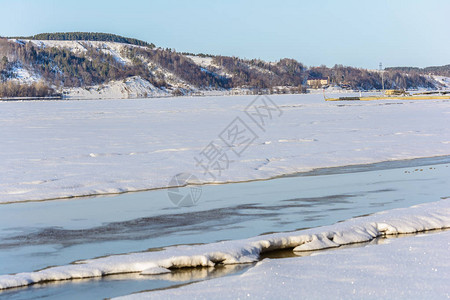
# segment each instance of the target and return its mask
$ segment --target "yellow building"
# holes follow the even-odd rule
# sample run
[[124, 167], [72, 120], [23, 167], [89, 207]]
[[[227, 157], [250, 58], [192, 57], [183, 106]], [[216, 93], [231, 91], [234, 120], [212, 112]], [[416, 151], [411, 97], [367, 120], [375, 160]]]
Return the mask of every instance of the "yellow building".
[[320, 78], [316, 79], [308, 79], [307, 81], [307, 85], [310, 87], [315, 88], [319, 88], [325, 85], [328, 85], [329, 83], [329, 79], [327, 78]]

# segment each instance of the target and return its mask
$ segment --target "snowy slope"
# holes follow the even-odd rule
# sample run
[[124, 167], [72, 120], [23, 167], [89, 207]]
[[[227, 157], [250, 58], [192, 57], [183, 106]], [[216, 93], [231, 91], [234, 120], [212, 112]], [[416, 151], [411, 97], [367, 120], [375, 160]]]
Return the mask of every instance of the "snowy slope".
[[14, 77], [13, 81], [16, 81], [20, 83], [24, 83], [29, 84], [36, 83], [42, 80], [41, 76], [37, 74], [36, 74], [24, 67], [20, 65], [16, 65], [13, 69], [12, 71], [14, 75]]
[[[64, 88], [63, 91], [65, 98], [74, 99], [111, 99], [134, 98], [159, 97], [171, 95], [172, 91], [179, 88], [197, 93], [198, 89], [188, 84], [163, 67], [146, 61], [149, 67], [149, 72], [155, 74], [159, 77], [163, 78], [171, 85], [171, 89], [157, 88], [146, 80], [136, 76], [128, 78], [123, 82], [119, 81], [113, 81], [100, 85], [78, 88]], [[115, 60], [124, 65], [132, 65], [131, 61], [126, 54], [127, 49], [142, 47], [134, 45], [114, 42], [90, 41], [70, 41], [48, 40], [22, 40], [12, 39], [10, 40], [22, 44], [30, 42], [38, 47], [49, 48], [53, 47], [67, 49], [76, 54], [86, 53], [89, 46], [92, 47], [104, 53], [112, 56]], [[14, 68], [15, 80], [19, 82], [28, 84], [37, 82], [41, 80], [41, 76], [34, 74], [25, 68], [20, 67]]]
[[189, 55], [186, 56], [189, 58], [195, 63], [200, 66], [204, 68], [217, 67], [217, 68], [220, 66], [213, 64], [213, 57], [204, 57]]
[[[191, 59], [194, 63], [201, 67], [205, 69], [211, 69], [215, 70], [216, 74], [221, 75], [219, 76], [233, 77], [233, 74], [228, 73], [225, 69], [218, 65], [213, 63], [213, 57], [205, 57], [199, 56], [187, 55], [187, 57]], [[249, 69], [252, 69], [265, 74], [275, 74], [269, 70], [258, 67], [259, 66], [252, 65], [243, 61], [242, 60], [241, 64], [246, 64]]]
[[18, 41], [26, 43], [30, 42], [38, 47], [51, 48], [64, 48], [69, 50], [75, 53], [84, 53], [87, 51], [86, 47], [92, 47], [97, 49], [101, 49], [102, 52], [112, 55], [116, 60], [125, 64], [130, 64], [131, 62], [126, 56], [122, 54], [123, 50], [128, 47], [140, 47], [138, 46], [114, 42], [92, 41], [70, 41], [48, 40], [17, 40], [13, 39], [13, 41]]
[[442, 85], [442, 88], [446, 89], [450, 89], [450, 77], [441, 76], [433, 75], [429, 77], [433, 78], [432, 79], [438, 82]]
[[213, 63], [213, 57], [203, 57], [199, 56], [187, 55], [187, 57], [191, 59], [194, 63], [201, 67], [205, 70], [208, 70], [212, 69], [216, 70], [216, 74], [227, 77], [233, 77], [233, 74], [231, 74], [227, 72], [222, 68], [220, 66]]
[[147, 81], [138, 76], [134, 76], [122, 81], [111, 81], [109, 84], [92, 86], [87, 88], [73, 88], [65, 90], [65, 98], [68, 99], [74, 98], [75, 99], [117, 99], [136, 98], [159, 97], [167, 97], [171, 95], [170, 91], [157, 88]]

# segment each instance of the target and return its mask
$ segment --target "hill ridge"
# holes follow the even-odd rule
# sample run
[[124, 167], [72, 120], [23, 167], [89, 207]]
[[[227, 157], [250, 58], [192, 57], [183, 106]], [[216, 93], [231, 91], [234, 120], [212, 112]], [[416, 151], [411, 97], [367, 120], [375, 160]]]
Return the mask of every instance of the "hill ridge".
[[[156, 48], [154, 44], [112, 34], [72, 32], [74, 33], [44, 33], [28, 37], [0, 38], [0, 97], [12, 97], [33, 94], [33, 90], [38, 90], [38, 86], [30, 87], [17, 86], [17, 84], [28, 84], [40, 82], [65, 94], [71, 94], [75, 88], [83, 96], [87, 92], [97, 96], [102, 93], [103, 87], [114, 82], [115, 87], [106, 90], [116, 91], [123, 97], [145, 97], [155, 95], [195, 95], [213, 91], [232, 93], [299, 93], [306, 92], [306, 88], [320, 88], [307, 83], [307, 79], [322, 78], [329, 79], [325, 85], [339, 89], [368, 90], [378, 90], [382, 88], [380, 71], [337, 65], [331, 68], [325, 66], [308, 67], [294, 59], [285, 58], [275, 62], [269, 62], [258, 59], [244, 59], [236, 57], [178, 52], [169, 48]], [[449, 77], [436, 79], [420, 70], [386, 69], [384, 73], [384, 85], [386, 89], [414, 89], [418, 88], [433, 89], [450, 87]]]
[[8, 39], [40, 40], [49, 40], [72, 41], [93, 41], [116, 42], [153, 48], [156, 46], [152, 43], [150, 43], [138, 39], [126, 37], [115, 34], [99, 32], [55, 32], [53, 33], [42, 33], [36, 34], [32, 36], [26, 36], [8, 37]]

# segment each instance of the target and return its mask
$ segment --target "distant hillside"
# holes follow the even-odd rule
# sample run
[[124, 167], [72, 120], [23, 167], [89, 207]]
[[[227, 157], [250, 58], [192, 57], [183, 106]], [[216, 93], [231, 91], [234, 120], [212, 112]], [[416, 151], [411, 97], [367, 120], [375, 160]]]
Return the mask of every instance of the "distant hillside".
[[397, 67], [387, 68], [388, 70], [409, 73], [415, 73], [427, 75], [430, 74], [434, 75], [450, 77], [450, 63], [449, 65], [439, 66], [433, 66], [424, 68], [410, 67]]
[[[377, 71], [373, 71], [339, 65], [335, 65], [333, 68], [321, 67], [313, 67], [308, 70], [309, 75], [313, 78], [330, 78], [332, 84], [340, 86], [347, 86], [355, 90], [365, 90], [382, 89], [382, 82], [381, 73]], [[417, 73], [408, 73], [390, 69], [384, 71], [384, 87], [387, 89], [410, 89], [425, 88], [432, 89], [438, 86], [436, 82], [429, 78]]]
[[32, 36], [24, 37], [8, 37], [11, 39], [41, 40], [50, 40], [73, 41], [79, 40], [86, 41], [103, 41], [116, 42], [136, 45], [140, 46], [144, 46], [154, 48], [155, 46], [154, 44], [143, 41], [137, 39], [124, 37], [118, 35], [106, 33], [82, 32], [61, 32], [57, 33], [45, 33], [37, 34]]
[[[331, 68], [325, 66], [315, 67], [308, 67], [293, 59], [285, 58], [275, 62], [268, 62], [257, 59], [244, 59], [219, 55], [213, 56], [204, 54], [180, 53], [170, 49], [156, 48], [153, 44], [112, 34], [75, 32], [75, 33], [50, 33], [39, 34], [32, 37], [0, 38], [0, 96], [23, 95], [63, 92], [67, 95], [75, 92], [80, 95], [90, 94], [93, 98], [106, 93], [120, 93], [121, 97], [125, 97], [197, 94], [214, 91], [233, 93], [300, 93], [306, 91], [308, 79], [327, 78], [330, 86], [344, 89], [363, 90], [382, 89], [380, 72], [338, 65]], [[431, 89], [443, 86], [428, 75], [427, 68], [420, 71], [390, 68], [384, 72], [384, 88], [406, 89], [425, 88]], [[434, 68], [449, 68], [446, 66]], [[43, 85], [50, 87], [45, 89]]]

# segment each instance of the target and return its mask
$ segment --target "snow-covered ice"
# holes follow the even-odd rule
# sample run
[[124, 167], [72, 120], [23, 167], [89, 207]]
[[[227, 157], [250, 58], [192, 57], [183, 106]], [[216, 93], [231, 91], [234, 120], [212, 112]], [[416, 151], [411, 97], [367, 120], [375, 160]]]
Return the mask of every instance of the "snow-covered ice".
[[450, 231], [445, 232], [386, 240], [382, 244], [322, 253], [306, 257], [279, 259], [265, 259], [241, 275], [208, 280], [176, 288], [135, 294], [113, 299], [178, 299], [182, 298], [203, 299], [308, 299], [448, 299], [450, 295], [450, 261], [448, 257], [450, 249]]
[[[324, 102], [321, 95], [269, 96], [281, 111], [264, 120], [264, 126], [243, 113], [248, 104], [255, 100], [255, 96], [145, 99], [137, 100], [0, 102], [0, 204], [98, 194], [116, 193], [166, 187], [173, 175], [184, 172], [192, 173], [203, 182], [212, 182], [195, 159], [213, 142], [218, 144], [232, 124], [240, 121], [256, 135], [244, 150], [236, 154], [239, 145], [232, 144], [228, 150], [231, 161], [213, 182], [229, 182], [262, 179], [320, 168], [425, 157], [450, 155], [449, 102], [445, 100], [418, 101]], [[221, 292], [237, 287], [229, 297], [246, 296], [246, 292], [257, 297], [273, 298], [280, 290], [279, 286], [286, 285], [285, 295], [294, 290], [299, 279], [304, 280], [306, 287], [301, 292], [314, 298], [330, 296], [363, 298], [418, 295], [422, 298], [446, 295], [441, 287], [449, 275], [447, 264], [434, 267], [448, 252], [448, 232], [427, 237], [407, 238], [390, 244], [286, 260], [264, 260], [243, 275], [196, 284], [176, 290], [136, 295], [140, 297], [174, 297], [180, 292], [207, 298], [213, 295], [201, 290]], [[277, 233], [250, 238], [201, 245], [168, 247], [160, 251], [131, 253], [86, 260], [32, 272], [0, 276], [0, 290], [43, 282], [95, 277], [131, 272], [145, 276], [170, 276], [172, 268], [202, 266], [213, 268], [218, 264], [254, 263], [260, 260], [261, 254], [273, 250], [290, 248], [299, 253], [370, 241], [380, 236], [423, 231], [450, 227], [450, 198], [439, 201], [350, 220], [333, 225], [292, 232]], [[401, 254], [407, 245], [416, 259], [428, 268], [422, 273], [417, 265], [408, 264], [410, 256]], [[142, 92], [153, 88], [135, 78], [130, 81], [117, 83], [123, 87], [129, 84], [143, 87]], [[388, 274], [396, 268], [403, 276], [399, 280]], [[411, 293], [401, 294], [401, 284], [411, 286]], [[233, 280], [240, 280], [249, 287], [245, 289]], [[382, 279], [369, 285], [371, 276]], [[259, 288], [274, 283], [278, 288]], [[361, 269], [351, 269], [350, 264], [357, 264]], [[431, 293], [432, 279], [437, 288]], [[321, 295], [318, 287], [327, 287]], [[424, 294], [414, 294], [421, 287]], [[356, 283], [350, 286], [349, 277]]]
[[221, 143], [219, 136], [237, 116], [254, 131], [256, 137], [240, 156], [227, 152], [232, 163], [216, 177], [215, 182], [228, 182], [261, 179], [319, 168], [444, 155], [450, 155], [449, 102], [445, 100], [418, 101], [324, 102], [321, 95], [270, 96], [283, 112], [281, 116], [275, 115], [267, 122], [263, 132], [243, 111], [255, 96], [211, 97], [100, 101], [68, 101], [0, 102], [0, 138], [2, 142], [0, 154], [0, 199], [1, 203], [134, 191], [165, 187], [174, 175], [185, 172], [193, 174], [204, 182], [213, 181], [195, 159], [212, 142]]
[[112, 274], [135, 272], [140, 272], [144, 275], [170, 272], [171, 268], [206, 266], [211, 267], [217, 264], [235, 264], [255, 262], [259, 260], [261, 253], [273, 250], [292, 248], [296, 251], [307, 251], [338, 247], [345, 245], [370, 241], [380, 236], [419, 232], [428, 230], [450, 228], [450, 199], [444, 199], [439, 201], [406, 208], [387, 211], [364, 217], [352, 219], [333, 225], [291, 232], [270, 234], [242, 240], [227, 241], [201, 245], [171, 247], [155, 252], [147, 252], [126, 254], [81, 261], [69, 265], [47, 268], [40, 271], [0, 276], [0, 289], [24, 286], [42, 282], [97, 277]]

